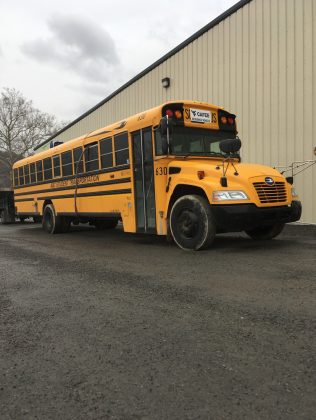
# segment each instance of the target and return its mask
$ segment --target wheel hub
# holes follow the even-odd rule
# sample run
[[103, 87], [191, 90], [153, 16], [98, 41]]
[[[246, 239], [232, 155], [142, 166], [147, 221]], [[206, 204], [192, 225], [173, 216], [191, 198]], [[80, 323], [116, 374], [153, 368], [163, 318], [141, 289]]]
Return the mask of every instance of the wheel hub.
[[178, 220], [178, 225], [179, 231], [183, 236], [187, 238], [191, 238], [195, 236], [197, 232], [198, 228], [198, 219], [197, 217], [192, 211], [188, 210], [184, 210], [181, 214]]

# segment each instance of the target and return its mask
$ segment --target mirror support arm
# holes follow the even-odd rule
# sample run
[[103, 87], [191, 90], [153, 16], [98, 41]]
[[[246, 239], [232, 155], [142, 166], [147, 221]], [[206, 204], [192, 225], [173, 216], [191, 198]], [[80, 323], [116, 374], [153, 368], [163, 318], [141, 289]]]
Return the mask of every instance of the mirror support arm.
[[169, 119], [168, 115], [166, 115], [167, 121], [167, 140], [168, 150], [169, 152], [170, 141], [169, 126]]

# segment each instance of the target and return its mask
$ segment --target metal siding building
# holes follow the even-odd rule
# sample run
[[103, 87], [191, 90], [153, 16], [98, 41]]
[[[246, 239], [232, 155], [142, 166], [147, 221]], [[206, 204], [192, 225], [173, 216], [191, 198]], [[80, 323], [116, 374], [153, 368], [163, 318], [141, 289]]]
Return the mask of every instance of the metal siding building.
[[[288, 164], [295, 160], [313, 159], [313, 147], [316, 143], [314, 118], [316, 120], [316, 30], [313, 25], [316, 21], [316, 0], [243, 0], [180, 45], [60, 132], [55, 138], [65, 141], [147, 109], [171, 99], [188, 99], [205, 101], [221, 106], [237, 115], [238, 130], [243, 143], [242, 160], [275, 166]], [[316, 164], [311, 168], [296, 177], [295, 183], [303, 203], [303, 222], [316, 223]], [[171, 77], [170, 88], [163, 88], [161, 82], [163, 77]]]

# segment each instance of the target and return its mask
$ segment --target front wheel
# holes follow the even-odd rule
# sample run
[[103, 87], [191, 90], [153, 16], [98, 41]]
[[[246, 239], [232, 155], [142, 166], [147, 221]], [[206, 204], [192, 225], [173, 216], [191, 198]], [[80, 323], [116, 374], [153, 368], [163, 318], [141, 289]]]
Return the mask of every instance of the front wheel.
[[258, 240], [270, 240], [274, 238], [279, 235], [282, 231], [284, 227], [285, 223], [275, 223], [274, 225], [270, 226], [259, 227], [254, 229], [245, 231], [247, 235], [253, 239]]
[[172, 207], [170, 214], [170, 228], [173, 239], [179, 247], [185, 250], [198, 250], [209, 247], [215, 238], [216, 229], [210, 206], [206, 199], [197, 195], [186, 195], [176, 200]]

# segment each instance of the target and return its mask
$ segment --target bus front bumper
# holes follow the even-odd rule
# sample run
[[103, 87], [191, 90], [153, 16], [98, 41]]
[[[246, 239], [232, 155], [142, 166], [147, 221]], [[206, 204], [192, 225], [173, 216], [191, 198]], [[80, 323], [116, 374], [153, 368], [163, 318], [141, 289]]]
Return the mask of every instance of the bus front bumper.
[[300, 201], [293, 201], [290, 206], [283, 206], [264, 208], [260, 208], [253, 204], [225, 205], [213, 205], [212, 210], [215, 220], [218, 232], [235, 232], [252, 229], [261, 226], [270, 226], [276, 223], [286, 223], [298, 221], [301, 217], [302, 207]]

